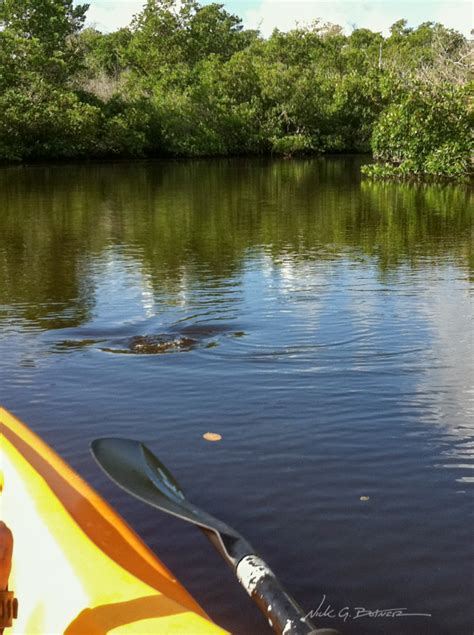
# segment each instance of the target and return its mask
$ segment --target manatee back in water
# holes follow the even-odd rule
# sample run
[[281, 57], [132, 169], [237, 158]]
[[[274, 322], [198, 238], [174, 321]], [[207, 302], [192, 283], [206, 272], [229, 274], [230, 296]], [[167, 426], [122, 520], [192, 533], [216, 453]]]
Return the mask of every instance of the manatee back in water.
[[203, 323], [188, 324], [177, 323], [168, 327], [166, 332], [140, 335], [131, 335], [127, 337], [110, 337], [110, 335], [121, 334], [125, 329], [124, 327], [110, 331], [99, 329], [77, 329], [67, 332], [75, 337], [54, 342], [54, 349], [62, 352], [66, 350], [72, 351], [91, 346], [96, 346], [100, 351], [119, 354], [154, 355], [168, 353], [191, 351], [197, 348], [212, 348], [219, 345], [220, 340], [224, 337], [242, 337], [245, 333], [241, 331], [231, 331], [232, 325], [225, 323]]

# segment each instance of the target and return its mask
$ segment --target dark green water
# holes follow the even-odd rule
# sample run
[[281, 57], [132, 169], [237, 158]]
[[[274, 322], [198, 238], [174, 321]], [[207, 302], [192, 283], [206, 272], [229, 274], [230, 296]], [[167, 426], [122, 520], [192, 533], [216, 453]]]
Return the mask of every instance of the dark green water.
[[[205, 540], [193, 529], [145, 508], [106, 481], [87, 453], [91, 438], [121, 434], [145, 440], [170, 467], [193, 500], [238, 528], [260, 551], [305, 608], [341, 614], [319, 620], [348, 634], [472, 634], [474, 437], [472, 294], [473, 290], [473, 216], [467, 187], [360, 182], [360, 159], [343, 157], [300, 161], [240, 160], [10, 168], [0, 169], [0, 400], [26, 421], [111, 501], [181, 579], [216, 621], [240, 634], [263, 634], [268, 629]], [[372, 610], [399, 607], [428, 616], [362, 617], [358, 607]], [[208, 443], [201, 438], [206, 431], [221, 433], [221, 443]], [[151, 342], [155, 354], [144, 354]]]

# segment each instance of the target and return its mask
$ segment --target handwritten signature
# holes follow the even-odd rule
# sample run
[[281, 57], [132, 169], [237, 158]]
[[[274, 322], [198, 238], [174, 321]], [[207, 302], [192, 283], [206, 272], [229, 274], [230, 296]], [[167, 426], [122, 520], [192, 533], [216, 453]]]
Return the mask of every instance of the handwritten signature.
[[342, 619], [345, 623], [348, 619], [375, 618], [388, 618], [411, 617], [432, 617], [432, 614], [424, 613], [410, 613], [406, 607], [402, 607], [379, 609], [369, 609], [365, 607], [353, 607], [345, 606], [340, 609], [333, 608], [331, 604], [326, 602], [326, 595], [324, 595], [319, 605], [316, 609], [311, 610], [307, 613], [306, 617], [310, 619], [321, 618], [325, 618]]

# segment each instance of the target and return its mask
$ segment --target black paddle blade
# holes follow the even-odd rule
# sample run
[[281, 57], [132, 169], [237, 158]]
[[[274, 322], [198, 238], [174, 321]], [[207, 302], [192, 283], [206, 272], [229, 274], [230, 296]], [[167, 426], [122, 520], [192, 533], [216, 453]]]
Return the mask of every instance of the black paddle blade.
[[144, 444], [135, 440], [116, 438], [104, 438], [95, 440], [91, 444], [91, 451], [98, 464], [111, 479], [124, 490], [148, 504], [213, 532], [223, 532], [232, 536], [241, 537], [237, 533], [225, 524], [191, 504], [186, 498], [179, 484], [171, 473], [163, 464]]

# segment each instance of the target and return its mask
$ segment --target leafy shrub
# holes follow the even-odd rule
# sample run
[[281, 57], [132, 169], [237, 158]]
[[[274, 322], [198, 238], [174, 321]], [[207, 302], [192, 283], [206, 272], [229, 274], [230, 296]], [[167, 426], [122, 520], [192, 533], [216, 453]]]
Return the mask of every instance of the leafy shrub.
[[424, 86], [418, 86], [404, 96], [400, 102], [392, 104], [383, 112], [376, 125], [372, 137], [372, 148], [374, 156], [382, 165], [376, 164], [364, 167], [363, 173], [373, 177], [387, 176], [410, 177], [420, 175], [427, 175], [437, 177], [458, 178], [464, 176], [468, 173], [473, 148], [469, 122], [470, 114], [466, 89], [452, 86], [436, 87], [431, 89]]
[[291, 156], [299, 154], [303, 154], [314, 151], [314, 145], [312, 139], [308, 135], [302, 134], [292, 134], [294, 135], [289, 135], [279, 138], [274, 137], [272, 140], [272, 149], [274, 153], [286, 156]]
[[143, 156], [148, 152], [155, 152], [160, 149], [162, 144], [160, 127], [156, 120], [155, 114], [149, 103], [145, 100], [127, 101], [119, 96], [114, 96], [103, 107], [104, 120], [102, 133], [100, 137], [99, 154], [108, 155], [136, 157]]
[[456, 177], [462, 176], [468, 173], [470, 166], [470, 154], [469, 149], [465, 147], [465, 143], [458, 141], [448, 141], [426, 156], [425, 165], [427, 173], [439, 176]]
[[74, 93], [63, 91], [44, 84], [33, 86], [28, 93], [14, 88], [5, 91], [0, 97], [0, 111], [2, 115], [0, 122], [0, 156], [5, 159], [17, 161], [28, 159], [85, 156], [97, 153], [97, 133], [100, 128], [102, 117], [100, 109], [95, 106], [81, 102]]

